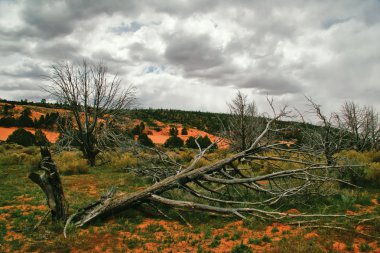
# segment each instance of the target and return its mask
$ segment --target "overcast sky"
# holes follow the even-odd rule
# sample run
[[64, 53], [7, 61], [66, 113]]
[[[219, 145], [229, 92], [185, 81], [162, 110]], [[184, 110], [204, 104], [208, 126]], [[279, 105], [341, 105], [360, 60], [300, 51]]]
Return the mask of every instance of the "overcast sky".
[[372, 105], [380, 112], [380, 0], [294, 0], [290, 1], [280, 0], [224, 0], [220, 1], [204, 0], [138, 0], [134, 1], [110, 0], [53, 0], [49, 1], [29, 0], [0, 0], [0, 97], [13, 100], [26, 99], [38, 101], [46, 96], [39, 87], [47, 84], [40, 77], [47, 74], [49, 65], [60, 60], [79, 61], [84, 58], [96, 61], [102, 59], [113, 73], [119, 73], [125, 85], [134, 84], [138, 89], [138, 96], [141, 106], [146, 107], [227, 112], [226, 102], [240, 89], [255, 100], [260, 110], [267, 110], [265, 99], [267, 94], [280, 104], [288, 104], [302, 109], [305, 104], [304, 95], [311, 96], [327, 111], [335, 110], [347, 99], [365, 105]]

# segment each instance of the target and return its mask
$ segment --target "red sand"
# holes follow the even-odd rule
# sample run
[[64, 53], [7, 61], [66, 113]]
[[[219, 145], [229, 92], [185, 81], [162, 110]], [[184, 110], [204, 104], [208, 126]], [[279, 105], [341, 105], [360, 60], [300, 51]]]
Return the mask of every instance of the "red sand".
[[[173, 124], [167, 125], [165, 126], [163, 122], [156, 121], [156, 124], [160, 126], [162, 129], [161, 131], [157, 131], [152, 128], [146, 127], [145, 131], [148, 135], [149, 138], [156, 144], [164, 144], [166, 140], [170, 137], [170, 130], [171, 126], [173, 126], [177, 127], [179, 133], [178, 137], [185, 141], [191, 136], [194, 137], [202, 136], [203, 138], [206, 134], [210, 139], [212, 141], [214, 141], [218, 139], [218, 137], [201, 130], [190, 128], [187, 129], [188, 133], [187, 135], [181, 135], [180, 133], [182, 132], [183, 126], [180, 124]], [[222, 139], [221, 140], [218, 144], [219, 149], [220, 148], [228, 148], [228, 144], [226, 140]]]
[[[5, 141], [11, 133], [12, 133], [17, 129], [19, 128], [15, 127], [10, 127], [8, 128], [4, 127], [0, 127], [0, 139], [1, 141]], [[59, 136], [59, 133], [45, 130], [42, 130], [42, 131], [46, 136], [49, 141], [53, 143], [56, 142]], [[35, 133], [35, 129], [31, 128], [23, 128], [26, 130], [34, 134]]]

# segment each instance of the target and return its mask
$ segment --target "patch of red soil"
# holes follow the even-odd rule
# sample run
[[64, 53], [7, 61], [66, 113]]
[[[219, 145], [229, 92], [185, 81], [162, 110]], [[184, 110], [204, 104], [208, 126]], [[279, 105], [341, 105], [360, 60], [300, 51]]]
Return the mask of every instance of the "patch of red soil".
[[[8, 137], [11, 134], [16, 130], [19, 128], [17, 127], [0, 127], [0, 139], [1, 141], [5, 141]], [[50, 142], [54, 143], [58, 140], [59, 134], [60, 133], [46, 130], [42, 130], [42, 131]], [[35, 129], [33, 128], [23, 128], [26, 130], [34, 134], [35, 133]]]
[[[176, 221], [155, 220], [147, 218], [140, 225], [136, 226], [136, 231], [132, 233], [125, 231], [119, 231], [118, 233], [111, 235], [106, 228], [101, 227], [93, 228], [91, 233], [84, 229], [79, 232], [80, 240], [87, 240], [91, 246], [90, 252], [107, 252], [111, 251], [136, 252], [195, 252], [199, 243], [205, 251], [218, 252], [231, 252], [233, 247], [242, 243], [251, 247], [254, 252], [269, 252], [271, 248], [271, 243], [263, 243], [260, 245], [249, 244], [249, 240], [255, 238], [261, 238], [266, 234], [275, 242], [284, 237], [289, 237], [297, 233], [297, 230], [291, 230], [290, 226], [277, 223], [272, 224], [263, 231], [259, 228], [256, 232], [244, 226], [242, 221], [238, 221], [230, 223], [219, 229], [213, 229], [212, 234], [209, 238], [205, 238], [205, 232], [200, 233], [190, 230], [185, 226]], [[137, 240], [140, 246], [130, 249], [126, 248], [128, 244], [126, 240]], [[210, 245], [216, 235], [220, 237], [220, 245], [213, 248]], [[155, 232], [150, 230], [149, 226], [161, 226], [162, 228]], [[239, 233], [241, 235], [239, 239], [231, 239], [234, 234]], [[72, 249], [72, 252], [85, 252], [82, 250]], [[289, 234], [281, 234], [285, 230], [289, 231]], [[275, 226], [278, 231], [271, 232]], [[198, 242], [192, 245], [193, 240]], [[170, 240], [169, 244], [163, 242]]]
[[259, 184], [262, 185], [269, 185], [269, 181], [267, 180], [261, 180], [256, 182]]
[[305, 239], [310, 239], [317, 238], [320, 236], [318, 234], [314, 232], [309, 232], [311, 233], [308, 233], [305, 235], [304, 236]]
[[292, 214], [300, 214], [300, 211], [294, 208], [293, 209], [289, 209], [287, 212], [287, 213]]
[[283, 144], [290, 148], [291, 146], [295, 144], [295, 141], [279, 141], [280, 144]]
[[156, 125], [160, 126], [161, 130], [159, 131], [151, 127], [147, 126], [144, 132], [145, 132], [152, 141], [156, 144], [160, 144], [160, 145], [164, 144], [166, 140], [170, 137], [170, 128], [175, 126], [178, 130], [179, 134], [178, 137], [185, 141], [191, 136], [196, 138], [197, 137], [201, 136], [203, 137], [207, 135], [213, 143], [215, 140], [220, 139], [220, 142], [216, 145], [218, 145], [218, 148], [224, 149], [229, 147], [227, 140], [223, 139], [222, 139], [214, 135], [208, 133], [204, 131], [192, 128], [188, 128], [187, 130], [188, 134], [186, 135], [181, 135], [181, 134], [183, 127], [181, 124], [174, 124], [166, 125], [162, 122], [156, 121]]
[[333, 247], [332, 245], [334, 251], [339, 252], [345, 252], [346, 248], [346, 245], [344, 243], [337, 241], [333, 243]]
[[349, 210], [347, 210], [346, 213], [346, 215], [356, 215], [357, 213], [353, 211]]
[[98, 191], [97, 182], [96, 184], [97, 181], [94, 175], [75, 175], [73, 176], [66, 176], [66, 179], [64, 183], [64, 188], [70, 189], [74, 189], [77, 191], [84, 192], [91, 196], [98, 197], [102, 194]]

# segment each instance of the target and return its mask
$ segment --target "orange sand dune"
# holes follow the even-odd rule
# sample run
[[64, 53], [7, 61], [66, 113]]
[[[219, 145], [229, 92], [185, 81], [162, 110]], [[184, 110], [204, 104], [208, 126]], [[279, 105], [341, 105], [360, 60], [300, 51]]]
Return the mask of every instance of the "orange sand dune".
[[[4, 127], [0, 127], [0, 139], [1, 141], [5, 141], [11, 133], [12, 134], [16, 129], [17, 131], [18, 127], [7, 127], [9, 128]], [[59, 133], [51, 131], [46, 130], [42, 130], [42, 131], [46, 136], [49, 141], [53, 143], [56, 142], [59, 136]], [[34, 134], [35, 133], [35, 129], [31, 128], [23, 128], [26, 130]]]

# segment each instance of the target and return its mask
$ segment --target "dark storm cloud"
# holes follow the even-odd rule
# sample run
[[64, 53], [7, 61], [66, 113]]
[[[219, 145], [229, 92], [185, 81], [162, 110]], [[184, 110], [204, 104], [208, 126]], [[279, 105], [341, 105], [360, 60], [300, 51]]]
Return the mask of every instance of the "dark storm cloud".
[[44, 43], [38, 43], [36, 47], [35, 46], [34, 55], [37, 56], [42, 57], [50, 61], [63, 60], [72, 60], [77, 61], [84, 57], [81, 54], [81, 49], [82, 45], [61, 40], [62, 41], [48, 41]]
[[277, 77], [265, 76], [263, 77], [253, 77], [248, 80], [240, 85], [239, 84], [239, 88], [253, 88], [258, 90], [262, 93], [265, 94], [274, 95], [278, 95], [292, 93], [296, 93], [301, 91], [301, 89], [296, 80], [292, 80], [289, 78], [279, 76]]
[[222, 52], [212, 45], [210, 38], [206, 35], [197, 35], [197, 36], [186, 34], [176, 34], [167, 38], [167, 47], [165, 52], [165, 56], [170, 63], [174, 65], [178, 65], [182, 67], [185, 71], [192, 71], [200, 69], [206, 70], [210, 68], [215, 67], [223, 63], [224, 59], [223, 60]]
[[0, 83], [0, 90], [7, 92], [10, 91], [20, 92], [20, 90], [22, 95], [25, 99], [26, 98], [25, 95], [26, 93], [24, 92], [35, 91], [40, 91], [41, 87], [33, 83], [21, 82], [15, 82], [11, 81], [13, 82], [4, 83]]
[[25, 78], [40, 79], [47, 74], [46, 71], [36, 64], [32, 63], [23, 63], [23, 64], [14, 69], [6, 69], [0, 70], [0, 75], [19, 78]]
[[[36, 37], [49, 38], [66, 35], [72, 33], [80, 21], [95, 18], [100, 15], [111, 15], [118, 12], [132, 16], [140, 10], [144, 5], [136, 1], [108, 0], [109, 1], [95, 0], [90, 2], [85, 0], [69, 0], [65, 1], [39, 0], [34, 1], [26, 1], [22, 11], [22, 18], [26, 25], [23, 29], [17, 32], [16, 34]], [[96, 25], [96, 20], [93, 24]]]

